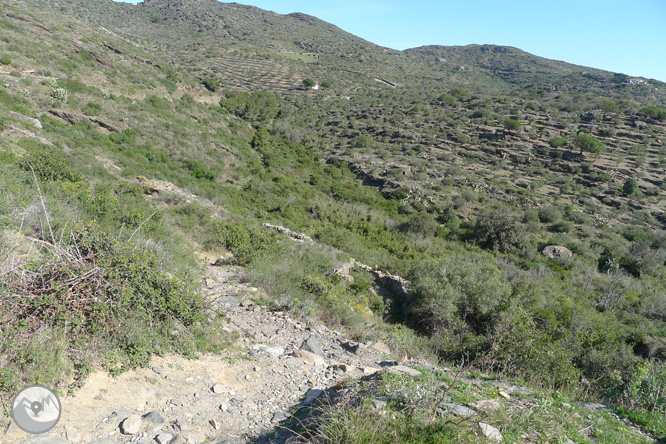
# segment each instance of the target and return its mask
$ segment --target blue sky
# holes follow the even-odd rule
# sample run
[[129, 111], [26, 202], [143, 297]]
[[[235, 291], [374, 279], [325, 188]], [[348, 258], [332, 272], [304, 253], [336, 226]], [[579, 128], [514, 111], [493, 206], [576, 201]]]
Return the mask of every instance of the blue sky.
[[238, 0], [239, 3], [248, 4], [280, 13], [303, 12], [332, 23], [344, 30], [377, 44], [396, 49], [403, 49], [430, 44], [452, 45], [481, 44], [493, 44], [513, 46], [539, 56], [602, 69], [666, 81], [666, 0], [444, 0], [436, 1], [414, 0], [409, 1], [387, 0], [336, 0], [332, 2], [293, 0]]

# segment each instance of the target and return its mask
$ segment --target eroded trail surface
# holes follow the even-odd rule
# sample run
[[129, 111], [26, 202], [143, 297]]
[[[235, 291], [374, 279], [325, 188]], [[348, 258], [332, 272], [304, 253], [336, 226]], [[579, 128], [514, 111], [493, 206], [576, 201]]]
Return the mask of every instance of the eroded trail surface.
[[233, 347], [219, 355], [204, 355], [193, 361], [177, 356], [154, 357], [150, 368], [133, 370], [114, 378], [101, 371], [92, 374], [81, 389], [71, 396], [61, 396], [62, 416], [57, 426], [46, 435], [27, 435], [12, 424], [0, 441], [4, 443], [84, 443], [107, 444], [130, 443], [210, 443], [283, 442], [288, 433], [279, 425], [290, 416], [290, 408], [309, 402], [340, 381], [374, 373], [384, 366], [391, 365], [396, 371], [410, 371], [391, 360], [390, 349], [383, 343], [356, 344], [341, 334], [324, 327], [312, 327], [295, 320], [287, 313], [266, 311], [247, 298], [258, 290], [239, 282], [239, 268], [227, 266], [210, 266], [205, 283], [206, 290], [213, 303], [228, 315], [227, 329], [238, 331], [240, 336]]

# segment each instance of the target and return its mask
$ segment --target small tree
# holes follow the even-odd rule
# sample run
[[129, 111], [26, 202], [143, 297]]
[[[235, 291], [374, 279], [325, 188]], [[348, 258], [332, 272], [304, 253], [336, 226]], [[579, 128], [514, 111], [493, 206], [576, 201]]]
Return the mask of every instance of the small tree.
[[327, 89], [332, 87], [332, 83], [330, 81], [326, 80], [321, 82], [321, 87]]
[[311, 78], [305, 78], [303, 81], [303, 85], [307, 88], [311, 88], [315, 86], [316, 84], [315, 80]]
[[504, 128], [511, 132], [516, 131], [520, 129], [522, 125], [518, 120], [512, 119], [507, 119], [503, 121]]
[[202, 82], [205, 88], [211, 92], [214, 92], [221, 87], [220, 83], [215, 78], [209, 77], [211, 78], [204, 79]]
[[632, 196], [638, 193], [639, 189], [636, 179], [630, 178], [625, 181], [625, 182], [623, 186], [623, 193], [628, 196]]
[[597, 154], [603, 151], [604, 147], [603, 143], [593, 136], [585, 133], [582, 133], [577, 135], [574, 139], [574, 145], [580, 149], [580, 154], [582, 155], [584, 151], [593, 154]]
[[647, 115], [650, 119], [655, 120], [662, 120], [660, 121], [666, 120], [666, 109], [661, 109], [655, 106], [651, 105], [642, 109], [642, 112]]
[[566, 139], [563, 139], [565, 138], [558, 136], [554, 136], [556, 137], [551, 138], [549, 142], [550, 146], [554, 148], [562, 147], [562, 146], [566, 145]]
[[510, 208], [503, 206], [498, 208], [490, 209], [478, 218], [474, 227], [477, 243], [483, 248], [491, 250], [497, 250], [507, 253], [521, 253], [525, 248], [527, 243], [523, 226], [519, 222], [512, 214]]

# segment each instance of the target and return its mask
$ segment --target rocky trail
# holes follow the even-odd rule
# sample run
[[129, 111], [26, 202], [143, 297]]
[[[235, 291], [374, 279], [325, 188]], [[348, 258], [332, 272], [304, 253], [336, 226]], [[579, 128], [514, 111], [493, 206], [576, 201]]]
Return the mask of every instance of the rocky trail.
[[[299, 420], [291, 417], [299, 408], [313, 405], [320, 399], [339, 396], [343, 399], [355, 399], [361, 389], [360, 377], [369, 383], [382, 371], [418, 376], [420, 371], [411, 367], [434, 368], [427, 363], [410, 361], [404, 356], [396, 356], [384, 342], [358, 343], [324, 326], [308, 325], [283, 312], [268, 311], [251, 300], [262, 291], [241, 281], [242, 269], [232, 266], [209, 266], [203, 289], [214, 307], [227, 314], [225, 330], [237, 338], [232, 346], [219, 354], [205, 354], [196, 359], [187, 359], [177, 355], [154, 356], [150, 368], [135, 369], [114, 377], [103, 371], [96, 371], [88, 377], [83, 386], [70, 395], [61, 395], [61, 419], [54, 429], [43, 435], [29, 435], [12, 423], [0, 439], [1, 444], [201, 444], [284, 444], [297, 434], [292, 430]], [[497, 391], [497, 397], [459, 405], [448, 402], [439, 403], [441, 413], [466, 420], [482, 419], [487, 411], [504, 406], [514, 411], [534, 408], [538, 402], [531, 398], [532, 390], [501, 380], [492, 380], [491, 384]], [[502, 442], [501, 425], [478, 422], [479, 430], [490, 442]], [[481, 394], [489, 383], [465, 373], [456, 376]], [[609, 407], [599, 404], [578, 402], [579, 406], [588, 412], [603, 411], [620, 420]], [[384, 396], [373, 399], [374, 408], [385, 409], [387, 400]], [[648, 437], [627, 420], [621, 421], [638, 436]], [[457, 375], [448, 369], [442, 369], [452, 377]], [[572, 409], [570, 404], [561, 403], [562, 408]], [[379, 282], [384, 275], [376, 275]]]
[[322, 326], [309, 326], [291, 317], [288, 313], [267, 311], [247, 298], [259, 290], [240, 282], [240, 269], [230, 266], [210, 266], [204, 289], [214, 306], [225, 312], [229, 318], [224, 329], [231, 333], [236, 330], [238, 338], [232, 347], [217, 355], [207, 354], [193, 361], [174, 355], [152, 358], [151, 367], [129, 371], [114, 378], [104, 371], [98, 371], [90, 375], [83, 386], [72, 395], [61, 395], [62, 415], [58, 425], [46, 435], [28, 435], [12, 423], [0, 442], [9, 444], [72, 443], [116, 444], [125, 443], [247, 443], [279, 443], [285, 441], [290, 432], [280, 425], [290, 417], [295, 407], [308, 405], [342, 381], [376, 373], [385, 366], [396, 372], [417, 372], [404, 365], [399, 365], [384, 342], [360, 344], [350, 341], [342, 334]]

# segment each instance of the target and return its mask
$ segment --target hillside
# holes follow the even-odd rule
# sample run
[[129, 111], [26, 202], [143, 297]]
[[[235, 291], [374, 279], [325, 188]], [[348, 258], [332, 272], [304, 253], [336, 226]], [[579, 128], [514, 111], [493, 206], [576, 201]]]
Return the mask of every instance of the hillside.
[[[257, 371], [261, 378], [288, 372], [307, 330], [326, 344], [326, 367], [299, 368], [299, 381], [275, 383], [294, 401], [266, 402], [253, 390], [251, 401], [262, 415], [249, 414], [241, 395], [225, 434], [263, 443], [274, 438], [270, 416], [279, 411], [297, 418], [287, 427], [311, 442], [352, 442], [383, 420], [385, 408], [401, 420], [383, 426], [383, 442], [483, 442], [485, 426], [454, 421], [440, 402], [471, 406], [513, 442], [644, 442], [666, 439], [663, 359], [666, 355], [666, 236], [664, 215], [666, 150], [666, 84], [541, 58], [514, 48], [489, 45], [433, 46], [397, 51], [378, 46], [305, 14], [281, 15], [251, 7], [208, 0], [148, 0], [138, 5], [92, 0], [11, 0], [0, 5], [0, 329], [0, 395], [6, 414], [13, 392], [31, 382], [57, 387], [63, 393], [88, 393], [90, 374], [126, 375], [124, 381], [149, 380], [153, 357], [175, 371], [222, 362], [235, 379]], [[197, 442], [221, 437], [205, 415], [215, 398], [208, 392], [197, 403]], [[298, 412], [300, 387], [323, 389], [333, 397], [331, 406]], [[419, 377], [380, 372], [370, 378], [361, 368], [394, 367], [398, 362], [420, 369]], [[88, 442], [113, 436], [121, 419], [112, 417], [113, 431], [91, 416]], [[182, 422], [188, 401], [187, 385], [166, 384], [180, 400], [170, 420]], [[277, 359], [255, 353], [264, 340], [289, 351]], [[380, 342], [386, 356], [355, 353], [353, 344]], [[588, 400], [612, 406], [588, 413], [575, 402]], [[504, 404], [497, 392], [508, 386], [518, 398]], [[569, 412], [575, 412], [577, 429], [561, 427]], [[473, 403], [498, 399], [491, 412]], [[197, 383], [213, 382], [202, 372]], [[356, 429], [335, 428], [341, 421]], [[357, 379], [367, 377], [367, 392]], [[156, 402], [144, 408], [165, 409]]]

